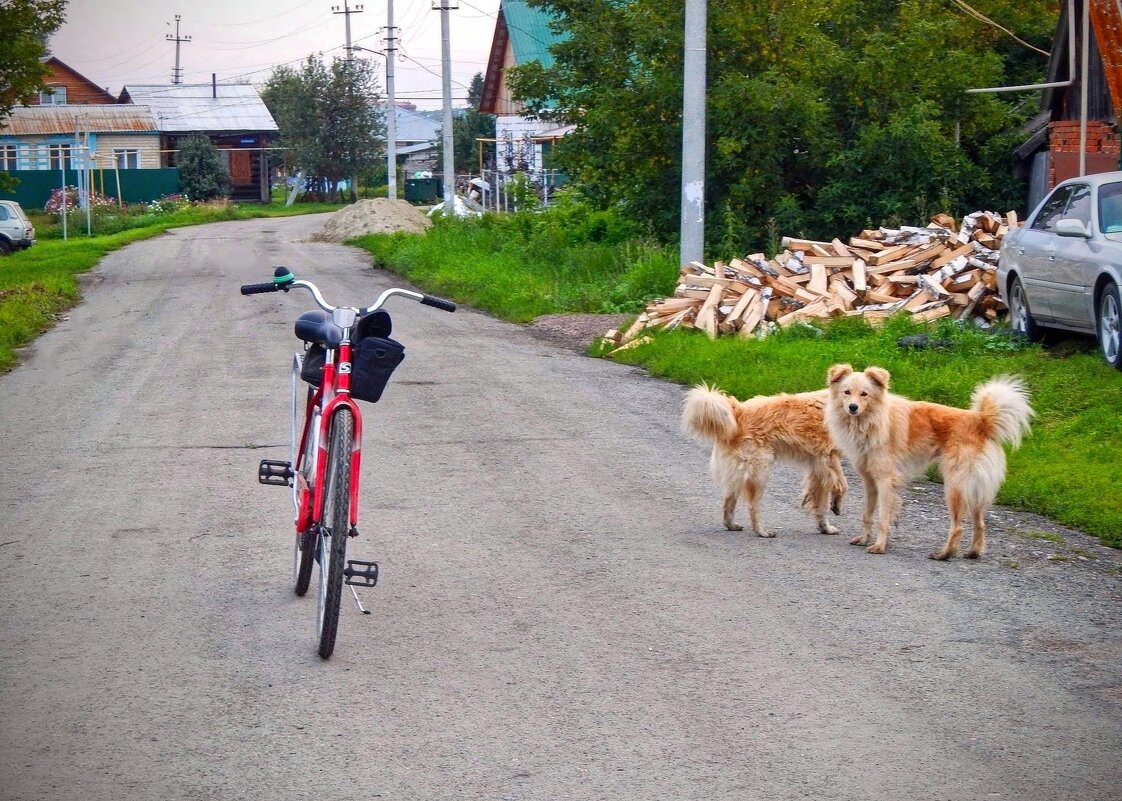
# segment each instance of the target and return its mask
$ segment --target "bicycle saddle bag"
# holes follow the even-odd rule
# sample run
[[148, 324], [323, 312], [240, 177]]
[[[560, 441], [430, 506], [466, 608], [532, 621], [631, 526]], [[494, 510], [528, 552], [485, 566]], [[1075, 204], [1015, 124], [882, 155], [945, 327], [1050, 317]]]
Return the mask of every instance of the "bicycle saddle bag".
[[398, 342], [388, 337], [366, 336], [354, 348], [352, 354], [351, 392], [353, 398], [373, 403], [379, 400], [392, 373], [404, 358], [404, 347]]

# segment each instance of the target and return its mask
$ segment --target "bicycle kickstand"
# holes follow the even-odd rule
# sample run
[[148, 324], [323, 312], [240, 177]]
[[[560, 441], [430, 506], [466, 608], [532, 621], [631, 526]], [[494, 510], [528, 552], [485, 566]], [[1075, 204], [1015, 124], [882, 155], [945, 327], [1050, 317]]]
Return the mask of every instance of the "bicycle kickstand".
[[372, 613], [363, 606], [357, 592], [353, 586], [349, 586], [351, 591], [358, 608], [363, 614], [368, 615]]

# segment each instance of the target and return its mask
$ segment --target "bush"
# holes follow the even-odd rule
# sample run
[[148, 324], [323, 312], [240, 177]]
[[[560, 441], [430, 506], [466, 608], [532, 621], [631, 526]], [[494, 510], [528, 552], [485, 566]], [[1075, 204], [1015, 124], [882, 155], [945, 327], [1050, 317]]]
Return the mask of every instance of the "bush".
[[222, 161], [220, 153], [208, 137], [202, 134], [194, 134], [181, 142], [176, 162], [180, 172], [180, 187], [184, 195], [196, 200], [204, 201], [227, 196], [229, 192], [229, 177]]

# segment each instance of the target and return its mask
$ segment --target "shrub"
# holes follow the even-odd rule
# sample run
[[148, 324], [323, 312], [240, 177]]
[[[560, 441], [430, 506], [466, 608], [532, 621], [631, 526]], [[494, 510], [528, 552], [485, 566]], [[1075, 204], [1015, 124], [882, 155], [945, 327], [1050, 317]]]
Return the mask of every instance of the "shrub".
[[207, 136], [200, 134], [194, 134], [181, 142], [176, 162], [180, 172], [180, 186], [186, 196], [194, 199], [203, 201], [227, 196], [229, 192], [229, 177], [218, 150]]

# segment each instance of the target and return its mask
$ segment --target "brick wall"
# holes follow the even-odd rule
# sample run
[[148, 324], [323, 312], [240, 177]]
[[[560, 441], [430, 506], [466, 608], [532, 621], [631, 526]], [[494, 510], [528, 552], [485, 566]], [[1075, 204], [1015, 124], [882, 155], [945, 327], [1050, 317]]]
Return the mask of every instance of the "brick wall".
[[[1068, 178], [1075, 177], [1079, 174], [1080, 124], [1078, 120], [1053, 121], [1049, 125], [1049, 148], [1050, 152], [1048, 184], [1049, 189]], [[1109, 123], [1098, 120], [1087, 120], [1087, 140], [1086, 173], [1093, 174], [1118, 170], [1122, 155], [1122, 140], [1117, 129]]]

